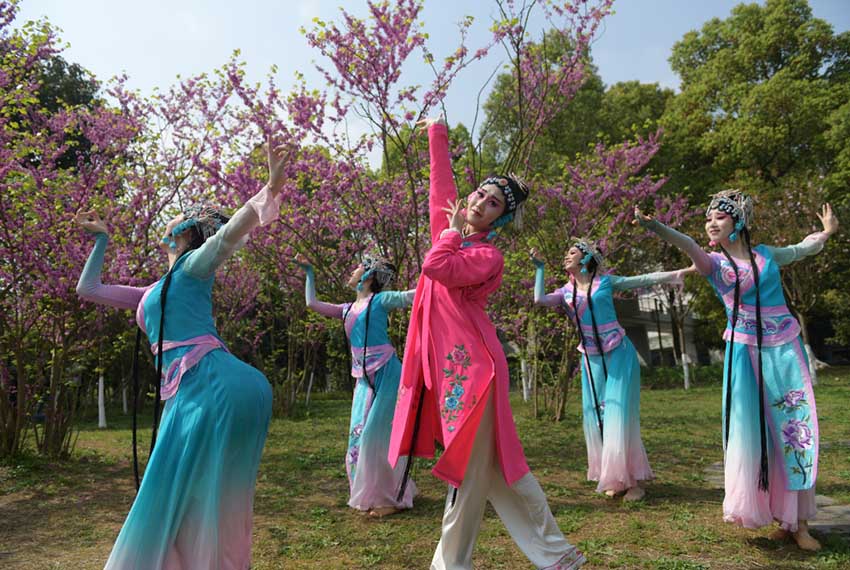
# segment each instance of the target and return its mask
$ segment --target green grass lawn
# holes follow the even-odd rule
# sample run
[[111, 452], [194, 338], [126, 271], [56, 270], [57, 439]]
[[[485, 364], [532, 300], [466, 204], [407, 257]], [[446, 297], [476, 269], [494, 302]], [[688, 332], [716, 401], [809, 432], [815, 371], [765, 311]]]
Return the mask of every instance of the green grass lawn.
[[[530, 407], [514, 396], [514, 413], [531, 469], [543, 486], [562, 531], [588, 555], [591, 568], [640, 568], [660, 570], [850, 568], [850, 545], [837, 535], [819, 536], [826, 549], [817, 555], [804, 554], [791, 545], [774, 543], [766, 538], [771, 529], [746, 530], [721, 522], [722, 491], [711, 489], [702, 476], [705, 467], [722, 459], [720, 423], [720, 385], [684, 390], [645, 390], [642, 394], [642, 432], [656, 480], [649, 485], [647, 501], [633, 506], [595, 494], [595, 486], [585, 480], [586, 458], [575, 392], [565, 421], [558, 424], [531, 418]], [[349, 401], [337, 399], [319, 399], [296, 419], [273, 420], [260, 471], [255, 503], [254, 569], [321, 569], [354, 568], [427, 569], [438, 538], [446, 486], [429, 474], [430, 463], [418, 460], [413, 474], [421, 493], [413, 510], [378, 522], [359, 515], [346, 506], [348, 488], [342, 461], [346, 442]], [[53, 462], [30, 456], [0, 463], [0, 568], [45, 569], [101, 569], [133, 499], [129, 419], [113, 409], [109, 429], [98, 430], [94, 421], [83, 425], [73, 460]], [[816, 390], [822, 442], [850, 441], [850, 368], [824, 373]], [[476, 569], [514, 569], [531, 568], [491, 509], [487, 511], [475, 555]], [[821, 450], [818, 492], [850, 505], [850, 446], [830, 445]]]

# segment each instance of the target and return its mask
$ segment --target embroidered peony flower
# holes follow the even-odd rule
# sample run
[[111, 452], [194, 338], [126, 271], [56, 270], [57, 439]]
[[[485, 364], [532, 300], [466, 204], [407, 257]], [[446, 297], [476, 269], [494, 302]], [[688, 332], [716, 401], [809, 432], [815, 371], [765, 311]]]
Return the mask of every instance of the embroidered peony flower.
[[465, 350], [461, 348], [455, 348], [449, 355], [451, 361], [455, 364], [463, 364], [464, 360], [465, 360], [466, 356]]
[[[723, 282], [728, 285], [734, 285], [736, 278], [734, 269], [727, 263], [724, 262], [721, 267], [720, 271]], [[740, 267], [739, 270], [740, 273]]]
[[813, 433], [808, 423], [795, 419], [791, 419], [782, 426], [782, 434], [785, 444], [789, 446], [796, 451], [803, 451], [809, 449], [813, 446]]
[[[725, 259], [722, 263], [720, 270], [720, 274], [721, 278], [725, 284], [734, 286], [736, 278], [734, 269]], [[739, 279], [742, 286], [750, 277], [750, 272], [749, 268], [738, 264], [738, 271]]]
[[358, 424], [352, 429], [351, 433], [351, 437], [360, 437], [362, 433], [363, 429], [363, 424]]
[[359, 457], [359, 447], [352, 447], [349, 451], [348, 455], [349, 459], [349, 463], [353, 464], [357, 464]]
[[452, 396], [450, 396], [445, 399], [445, 405], [448, 410], [454, 410], [458, 407], [459, 401], [456, 397]]
[[784, 396], [784, 402], [785, 406], [792, 408], [798, 407], [801, 403], [805, 403], [805, 392], [802, 390], [789, 390]]
[[461, 398], [465, 392], [464, 387], [460, 384], [455, 384], [453, 389], [452, 392], [452, 396], [456, 397], [457, 398]]

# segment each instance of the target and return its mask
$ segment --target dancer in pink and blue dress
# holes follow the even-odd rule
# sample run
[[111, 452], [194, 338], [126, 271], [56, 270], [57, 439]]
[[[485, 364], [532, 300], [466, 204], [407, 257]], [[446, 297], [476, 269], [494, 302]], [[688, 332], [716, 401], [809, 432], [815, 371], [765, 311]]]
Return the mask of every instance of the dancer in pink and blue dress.
[[652, 479], [653, 475], [640, 434], [640, 368], [636, 351], [619, 322], [615, 311], [613, 293], [665, 283], [682, 285], [686, 270], [651, 273], [637, 276], [597, 275], [604, 259], [597, 247], [588, 240], [581, 239], [576, 241], [564, 256], [564, 267], [570, 278], [568, 283], [551, 294], [545, 294], [544, 262], [531, 250], [532, 260], [536, 267], [534, 299], [536, 305], [563, 308], [579, 333], [578, 349], [582, 356], [582, 399], [583, 423], [588, 459], [587, 480], [598, 481], [597, 491], [612, 497], [625, 491], [624, 501], [642, 500], [646, 492], [640, 482]]
[[387, 516], [412, 507], [417, 490], [413, 481], [408, 481], [404, 494], [400, 499], [396, 496], [406, 469], [404, 462], [392, 469], [388, 460], [388, 450], [401, 370], [401, 365], [388, 334], [388, 313], [393, 310], [410, 307], [416, 290], [398, 291], [385, 290], [395, 279], [395, 267], [385, 259], [374, 256], [366, 256], [353, 272], [348, 285], [357, 291], [355, 303], [333, 304], [317, 300], [314, 269], [299, 256], [295, 260], [306, 272], [305, 294], [307, 307], [325, 316], [342, 319], [351, 352], [352, 364], [351, 373], [356, 382], [352, 406], [345, 462], [350, 488], [349, 506], [375, 517]]
[[102, 284], [100, 276], [107, 242], [106, 224], [93, 212], [78, 213], [78, 222], [97, 237], [76, 290], [85, 300], [135, 311], [137, 322], [145, 333], [156, 355], [161, 345], [164, 371], [160, 394], [165, 403], [157, 440], [134, 502], [105, 566], [109, 570], [246, 570], [250, 567], [254, 486], [271, 414], [271, 387], [263, 374], [230, 354], [216, 330], [212, 313], [212, 290], [216, 268], [245, 244], [253, 228], [271, 223], [279, 216], [279, 193], [283, 180], [283, 148], [269, 150], [270, 182], [229, 219], [212, 206], [193, 206], [167, 225], [163, 246], [168, 254], [169, 270], [165, 277], [145, 288]]
[[817, 476], [819, 436], [817, 414], [807, 358], [800, 336], [800, 326], [787, 307], [782, 288], [779, 268], [820, 251], [828, 237], [837, 231], [838, 222], [827, 203], [820, 215], [824, 230], [807, 236], [800, 244], [787, 247], [751, 246], [750, 231], [753, 218], [752, 200], [742, 191], [728, 190], [714, 195], [707, 210], [706, 230], [711, 245], [719, 247], [720, 252], [706, 253], [690, 238], [635, 210], [636, 221], [689, 255], [702, 275], [708, 279], [726, 309], [728, 320], [724, 338], [727, 342], [724, 377], [723, 436], [725, 448], [725, 497], [723, 505], [724, 520], [750, 528], [758, 528], [777, 521], [781, 527], [772, 537], [778, 539], [792, 537], [802, 549], [817, 550], [821, 545], [809, 535], [807, 521], [816, 515], [815, 484]]

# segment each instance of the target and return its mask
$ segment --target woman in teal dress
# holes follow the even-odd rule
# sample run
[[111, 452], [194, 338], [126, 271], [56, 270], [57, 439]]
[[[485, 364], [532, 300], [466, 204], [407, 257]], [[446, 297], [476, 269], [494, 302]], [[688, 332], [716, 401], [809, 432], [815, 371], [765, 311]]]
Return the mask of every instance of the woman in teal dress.
[[596, 245], [589, 240], [577, 239], [564, 255], [564, 268], [570, 278], [566, 284], [552, 293], [545, 294], [544, 264], [533, 249], [530, 254], [536, 267], [534, 297], [535, 305], [563, 308], [579, 335], [578, 350], [581, 354], [582, 399], [583, 425], [588, 457], [587, 479], [598, 482], [597, 491], [612, 496], [624, 492], [626, 501], [640, 500], [646, 495], [641, 483], [654, 478], [641, 437], [640, 424], [640, 368], [636, 351], [618, 320], [614, 304], [614, 293], [661, 284], [683, 285], [683, 277], [690, 269], [651, 273], [629, 277], [607, 274], [600, 275], [603, 259]]
[[417, 487], [409, 480], [402, 496], [398, 497], [405, 471], [406, 462], [399, 463], [394, 469], [388, 462], [388, 450], [401, 370], [401, 365], [388, 334], [388, 311], [411, 306], [415, 291], [391, 291], [385, 289], [394, 281], [395, 267], [383, 258], [367, 256], [352, 273], [348, 285], [357, 291], [357, 297], [354, 303], [335, 304], [319, 301], [316, 296], [315, 275], [312, 267], [299, 256], [296, 260], [306, 273], [305, 293], [307, 307], [325, 316], [342, 319], [352, 358], [351, 374], [356, 380], [345, 461], [350, 490], [349, 506], [375, 517], [386, 516], [412, 507]]
[[705, 229], [710, 246], [719, 248], [719, 252], [705, 252], [695, 240], [635, 210], [635, 221], [685, 252], [708, 281], [725, 308], [728, 321], [723, 336], [726, 346], [723, 394], [723, 433], [725, 474], [723, 520], [749, 528], [760, 528], [776, 521], [780, 526], [773, 538], [793, 538], [803, 550], [818, 550], [821, 546], [808, 532], [808, 521], [816, 515], [815, 488], [818, 470], [819, 438], [818, 418], [807, 358], [802, 342], [800, 325], [786, 304], [779, 268], [820, 252], [828, 238], [838, 230], [838, 221], [828, 203], [819, 215], [824, 230], [810, 234], [799, 244], [782, 247], [752, 244], [753, 200], [745, 193], [735, 188], [714, 195], [707, 208]]
[[256, 476], [271, 414], [271, 387], [263, 374], [230, 354], [216, 330], [212, 312], [212, 290], [216, 268], [245, 244], [252, 229], [272, 223], [279, 215], [279, 194], [283, 181], [283, 147], [269, 151], [269, 183], [229, 219], [209, 205], [192, 206], [168, 224], [162, 241], [170, 262], [167, 275], [146, 288], [102, 284], [100, 277], [107, 240], [106, 224], [93, 211], [77, 214], [79, 224], [97, 237], [76, 289], [80, 296], [89, 301], [135, 311], [137, 323], [146, 334], [154, 354], [162, 353], [161, 397], [165, 402], [157, 439], [134, 502], [105, 566], [108, 570], [201, 569], [247, 570], [250, 565], [253, 501]]

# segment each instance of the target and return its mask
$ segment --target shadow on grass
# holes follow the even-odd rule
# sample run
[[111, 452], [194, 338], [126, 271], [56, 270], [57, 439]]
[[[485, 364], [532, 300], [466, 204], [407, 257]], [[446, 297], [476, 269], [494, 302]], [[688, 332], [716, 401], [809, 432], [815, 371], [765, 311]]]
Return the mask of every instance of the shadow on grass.
[[750, 538], [745, 541], [748, 545], [759, 550], [768, 558], [773, 561], [772, 568], [783, 569], [801, 568], [813, 563], [817, 564], [817, 568], [830, 568], [841, 569], [850, 568], [850, 541], [836, 534], [823, 534], [813, 531], [813, 535], [821, 542], [822, 548], [818, 553], [800, 550], [792, 540], [784, 541], [774, 541], [764, 537]]
[[820, 494], [829, 496], [838, 495], [846, 495], [850, 494], [850, 481], [838, 482], [822, 482], [821, 478], [819, 478], [816, 485], [817, 493]]
[[[0, 518], [0, 538], [5, 556], [14, 558], [16, 554], [42, 547], [47, 543], [63, 545], [69, 549], [79, 548], [81, 543], [95, 541], [107, 541], [111, 544], [135, 497], [131, 467], [124, 462], [102, 461], [91, 454], [60, 461], [27, 455], [1, 461], [0, 468], [12, 476], [0, 488], [0, 502], [3, 514]], [[104, 560], [108, 554], [107, 548], [103, 553]]]

